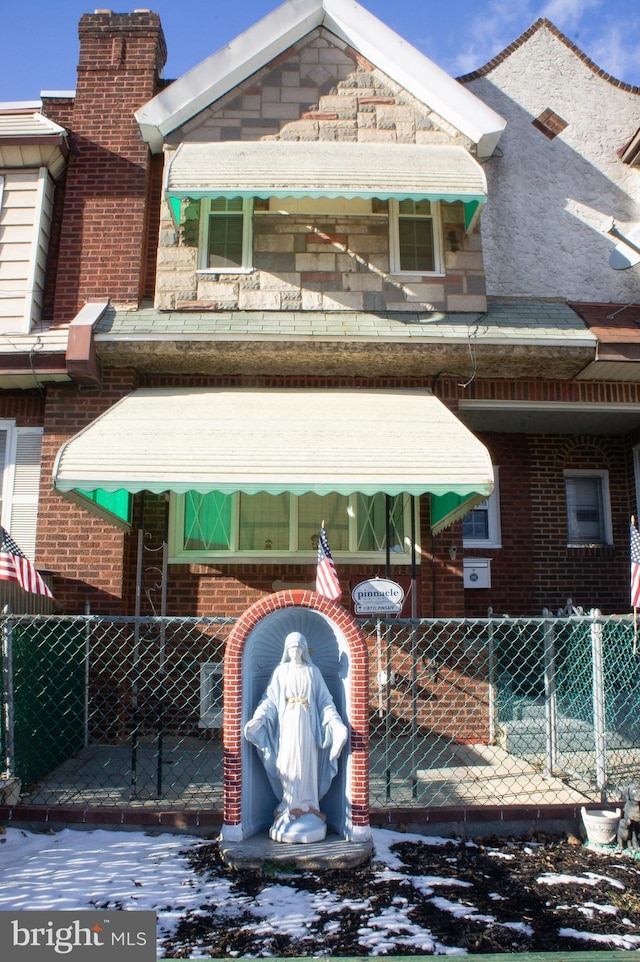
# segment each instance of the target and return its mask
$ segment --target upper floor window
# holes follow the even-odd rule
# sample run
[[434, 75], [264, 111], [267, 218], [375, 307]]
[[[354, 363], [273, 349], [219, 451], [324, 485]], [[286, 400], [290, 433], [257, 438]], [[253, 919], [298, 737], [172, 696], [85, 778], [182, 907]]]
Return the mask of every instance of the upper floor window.
[[567, 538], [569, 546], [579, 546], [612, 544], [612, 530], [607, 471], [577, 471], [565, 471], [565, 490], [567, 517]]
[[[251, 495], [241, 493], [230, 495], [214, 492], [205, 494], [189, 493], [171, 498], [171, 533], [170, 556], [174, 562], [217, 559], [227, 561], [260, 560], [275, 563], [282, 560], [316, 562], [319, 527], [323, 519], [328, 533], [334, 559], [381, 562], [386, 552], [386, 499], [384, 495], [367, 496], [359, 494], [348, 496], [333, 494], [322, 496], [311, 493], [297, 496], [286, 493], [277, 495], [262, 493]], [[395, 563], [410, 562], [411, 513], [409, 496], [400, 495], [390, 498], [389, 517], [391, 560]]]
[[501, 547], [500, 505], [498, 468], [494, 466], [494, 490], [490, 497], [479, 504], [466, 514], [463, 519], [463, 546], [468, 547]]
[[409, 200], [398, 201], [391, 199], [389, 205], [391, 273], [442, 273], [442, 257], [440, 240], [439, 205], [428, 200], [417, 201]]
[[201, 203], [200, 220], [200, 268], [220, 272], [231, 272], [250, 269], [252, 264], [252, 225], [253, 203], [252, 199], [222, 198], [204, 198]]

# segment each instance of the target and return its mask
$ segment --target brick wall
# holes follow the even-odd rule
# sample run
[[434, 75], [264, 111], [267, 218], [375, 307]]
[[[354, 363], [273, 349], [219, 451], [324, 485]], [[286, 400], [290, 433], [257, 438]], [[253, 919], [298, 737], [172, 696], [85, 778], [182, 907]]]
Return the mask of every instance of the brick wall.
[[[502, 548], [463, 550], [461, 522], [434, 538], [430, 532], [428, 499], [422, 499], [420, 514], [421, 563], [418, 570], [418, 617], [485, 617], [490, 605], [496, 614], [538, 615], [544, 606], [556, 611], [570, 597], [585, 608], [597, 606], [607, 613], [628, 611], [628, 522], [633, 509], [633, 478], [629, 439], [622, 437], [579, 437], [498, 433], [482, 436], [500, 470]], [[132, 535], [128, 538], [50, 491], [52, 463], [61, 443], [138, 384], [132, 371], [107, 371], [103, 391], [87, 393], [64, 387], [50, 389], [45, 426], [41, 504], [39, 525], [40, 565], [56, 571], [55, 591], [67, 611], [82, 611], [87, 597], [102, 611], [132, 614], [135, 607], [137, 500]], [[167, 604], [169, 615], [239, 616], [249, 605], [283, 585], [312, 587], [315, 580], [315, 565], [219, 564], [170, 565]], [[567, 468], [607, 469], [609, 473], [614, 543], [612, 547], [567, 548], [563, 469]], [[459, 394], [540, 399], [559, 393], [567, 400], [597, 400], [604, 387], [596, 383], [556, 384], [478, 380], [463, 390], [455, 380], [442, 378], [433, 389], [455, 411]], [[344, 386], [345, 380], [310, 377], [290, 379], [188, 378], [148, 377], [141, 386], [158, 386], [162, 384], [236, 386]], [[491, 558], [491, 589], [463, 589], [462, 557], [474, 555]], [[150, 546], [157, 549], [162, 543], [164, 498], [145, 495], [145, 525]], [[367, 576], [385, 574], [384, 565], [338, 566], [346, 607], [351, 607], [350, 587]], [[143, 584], [144, 615], [160, 608], [157, 560], [146, 563]], [[430, 380], [378, 379], [373, 387], [434, 387]], [[640, 385], [619, 385], [620, 397], [640, 403]], [[408, 584], [412, 575], [408, 566], [392, 567], [392, 576]], [[453, 561], [448, 553], [452, 544], [458, 550]]]
[[[70, 141], [71, 151], [68, 169], [58, 263], [54, 317], [67, 320], [88, 300], [110, 297], [114, 303], [137, 306], [144, 289], [148, 239], [147, 203], [151, 190], [148, 146], [143, 142], [133, 112], [156, 94], [158, 87], [158, 74], [167, 56], [159, 16], [145, 10], [131, 14], [96, 13], [82, 16], [79, 27], [80, 53]], [[55, 113], [55, 104], [48, 108]]]
[[62, 444], [136, 386], [135, 374], [130, 371], [107, 371], [103, 390], [94, 392], [83, 392], [72, 386], [49, 387], [44, 428], [38, 526], [38, 565], [54, 573], [53, 590], [59, 610], [69, 613], [83, 613], [87, 602], [95, 613], [120, 614], [126, 612], [125, 586], [123, 582], [123, 566], [132, 542], [119, 529], [102, 521], [52, 490], [52, 476], [55, 459]]

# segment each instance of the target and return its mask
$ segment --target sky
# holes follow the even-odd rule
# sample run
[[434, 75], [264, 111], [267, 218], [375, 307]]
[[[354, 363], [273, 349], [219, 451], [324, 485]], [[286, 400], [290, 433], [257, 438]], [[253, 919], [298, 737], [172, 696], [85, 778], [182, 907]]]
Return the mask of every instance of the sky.
[[[279, 877], [264, 876], [251, 894], [235, 885], [233, 872], [223, 868], [195, 875], [184, 853], [207, 843], [193, 836], [98, 830], [35, 833], [8, 827], [0, 836], [0, 862], [2, 866], [0, 910], [12, 912], [19, 910], [144, 910], [157, 912], [157, 958], [166, 956], [164, 941], [179, 934], [180, 918], [203, 917], [200, 945], [176, 944], [169, 957], [205, 958], [210, 957], [206, 943], [207, 918], [212, 915], [227, 927], [242, 926], [251, 945], [262, 956], [278, 956], [278, 941], [282, 938], [313, 945], [335, 932], [341, 907], [347, 904], [330, 883], [312, 890], [292, 877], [292, 884], [279, 884]], [[451, 855], [445, 875], [415, 875], [390, 848], [398, 842], [417, 842], [438, 847], [450, 844], [477, 847], [476, 842], [372, 829], [375, 853], [372, 885], [397, 879], [408, 884], [437, 911], [475, 921], [479, 933], [494, 926], [510, 930], [525, 940], [533, 936], [535, 924], [517, 917], [500, 923], [493, 913], [483, 915], [474, 904], [474, 885], [456, 877], [457, 859]], [[559, 910], [568, 910], [567, 899], [576, 899], [574, 887], [570, 896], [564, 889], [576, 882], [587, 893], [585, 902], [572, 903], [585, 918], [580, 928], [560, 928], [558, 935], [583, 942], [585, 950], [640, 949], [640, 936], [631, 920], [622, 918], [622, 935], [600, 933], [599, 920], [621, 915], [612, 893], [625, 891], [626, 885], [613, 875], [613, 862], [620, 868], [621, 856], [613, 855], [611, 875], [589, 872], [574, 876], [553, 871], [545, 860], [545, 871], [537, 880]], [[411, 917], [412, 898], [396, 897], [390, 902], [363, 893], [361, 900], [350, 899], [347, 906], [359, 915], [358, 940], [364, 956], [387, 956], [412, 950], [441, 957], [466, 954], [465, 949], [441, 941]], [[486, 855], [507, 860], [514, 857], [487, 843]], [[532, 855], [537, 843], [523, 844], [526, 855]], [[627, 881], [635, 874], [627, 865], [622, 874]], [[495, 891], [491, 899], [504, 898]]]
[[[362, 5], [452, 75], [458, 76], [479, 68], [507, 46], [540, 17], [548, 18], [601, 68], [621, 81], [640, 86], [640, 2], [636, 0], [457, 0], [448, 4], [437, 0], [367, 0]], [[94, 0], [4, 0], [2, 16], [2, 35], [0, 39], [0, 102], [36, 101], [42, 91], [73, 91], [78, 53], [77, 26], [81, 15], [98, 8]], [[126, 12], [147, 7], [160, 14], [169, 51], [165, 74], [167, 80], [179, 77], [277, 7], [277, 0], [140, 0], [101, 0], [100, 8]]]

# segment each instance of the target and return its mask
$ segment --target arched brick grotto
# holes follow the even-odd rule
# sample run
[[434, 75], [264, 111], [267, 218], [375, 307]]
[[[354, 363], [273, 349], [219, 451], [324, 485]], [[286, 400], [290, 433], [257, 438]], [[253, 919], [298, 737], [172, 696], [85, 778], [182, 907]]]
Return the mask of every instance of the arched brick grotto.
[[313, 661], [320, 669], [350, 732], [349, 742], [341, 757], [339, 770], [325, 799], [328, 826], [349, 841], [369, 840], [368, 677], [368, 653], [365, 637], [350, 613], [339, 605], [312, 591], [288, 590], [266, 596], [247, 609], [237, 622], [227, 641], [224, 666], [224, 814], [222, 838], [229, 841], [241, 840], [262, 831], [271, 822], [274, 798], [255, 752], [242, 733], [282, 653], [284, 638], [289, 631], [300, 630], [307, 636]]

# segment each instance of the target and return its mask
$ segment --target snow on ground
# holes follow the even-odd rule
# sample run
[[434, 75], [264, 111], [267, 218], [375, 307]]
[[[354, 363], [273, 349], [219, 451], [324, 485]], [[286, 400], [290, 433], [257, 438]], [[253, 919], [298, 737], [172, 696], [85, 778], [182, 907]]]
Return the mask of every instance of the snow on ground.
[[[165, 939], [175, 933], [178, 923], [185, 915], [198, 916], [206, 902], [232, 925], [235, 918], [242, 919], [242, 926], [270, 941], [280, 934], [302, 942], [309, 937], [309, 922], [323, 916], [325, 933], [340, 925], [338, 914], [346, 905], [362, 914], [358, 937], [364, 955], [388, 955], [410, 946], [424, 953], [455, 955], [466, 954], [466, 949], [439, 943], [430, 932], [410, 920], [411, 905], [405, 897], [397, 896], [388, 907], [377, 911], [368, 898], [345, 900], [326, 888], [313, 892], [269, 881], [252, 897], [234, 887], [233, 873], [213, 878], [195, 873], [184, 852], [203, 844], [202, 838], [174, 834], [150, 835], [138, 832], [64, 830], [54, 834], [38, 834], [10, 827], [0, 837], [0, 910], [74, 910], [91, 909], [154, 910], [158, 920], [158, 956], [163, 957]], [[447, 913], [489, 923], [495, 920], [478, 912], [469, 901], [471, 884], [456, 877], [455, 859], [451, 860], [450, 876], [411, 875], [391, 846], [399, 842], [419, 842], [434, 846], [450, 844], [452, 840], [374, 829], [374, 871], [379, 882], [400, 877]], [[611, 906], [593, 901], [583, 905], [586, 917], [597, 918], [616, 910]], [[538, 879], [544, 886], [557, 886], [576, 881], [575, 877], [547, 872]], [[613, 943], [620, 948], [640, 948], [640, 936], [632, 934]], [[598, 943], [598, 933], [581, 933], [567, 927], [562, 934]], [[604, 879], [614, 888], [621, 884], [615, 879], [593, 874], [578, 879], [583, 884]], [[527, 922], [516, 920], [501, 924], [527, 934]], [[435, 889], [451, 891], [451, 897], [433, 894]], [[612, 947], [611, 935], [601, 939]]]

